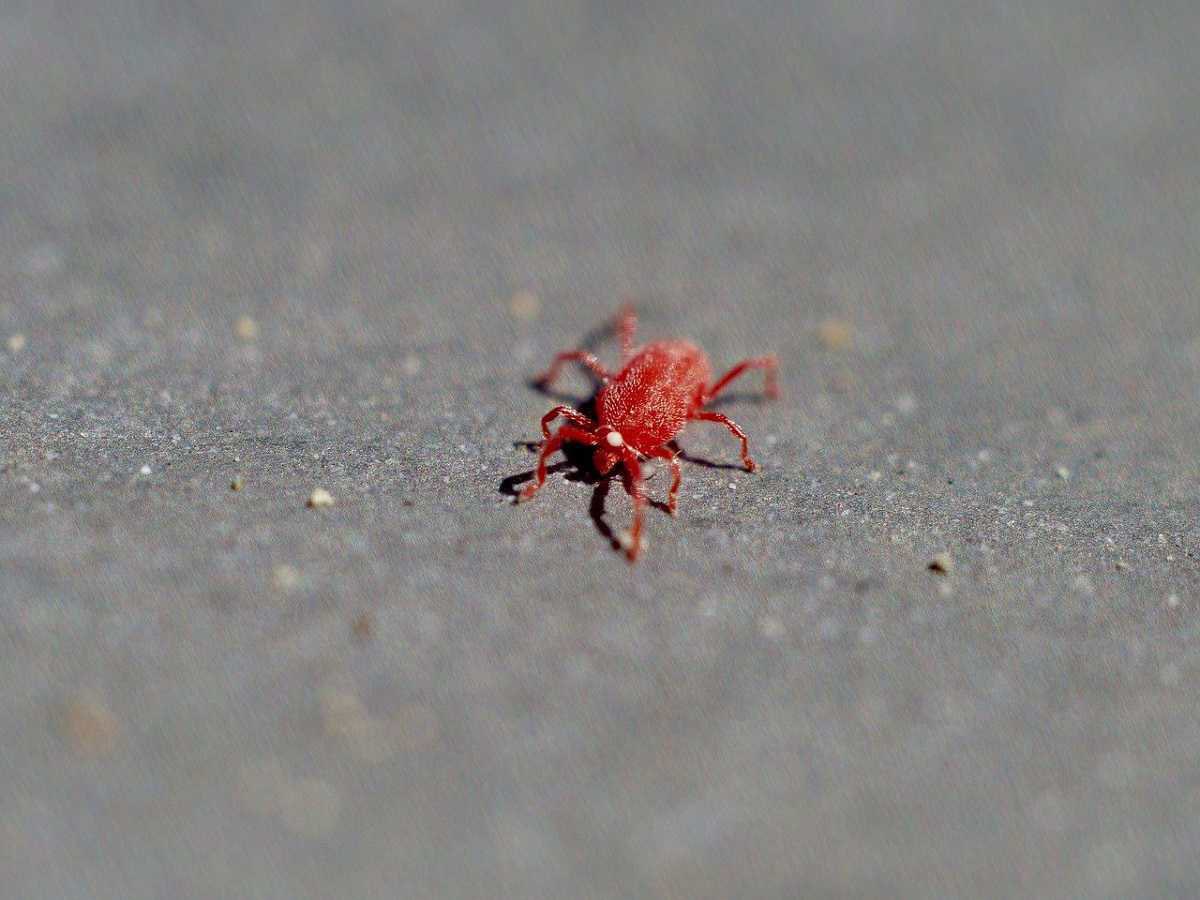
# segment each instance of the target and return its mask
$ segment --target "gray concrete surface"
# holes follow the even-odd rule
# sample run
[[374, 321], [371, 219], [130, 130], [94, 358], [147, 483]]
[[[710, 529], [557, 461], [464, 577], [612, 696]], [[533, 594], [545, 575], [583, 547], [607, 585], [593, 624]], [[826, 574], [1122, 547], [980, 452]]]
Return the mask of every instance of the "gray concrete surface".
[[[1200, 600], [1197, 439], [1200, 435], [1200, 13], [1193, 0], [697, 2], [327, 0], [2, 2], [0, 15], [0, 879], [9, 898], [584, 897], [1200, 897]], [[626, 294], [640, 305], [643, 336], [693, 336], [720, 366], [765, 350], [782, 357], [784, 399], [757, 404], [752, 380], [723, 408], [750, 431], [761, 475], [732, 470], [737, 448], [715, 427], [690, 428], [680, 517], [651, 513], [645, 561], [628, 568], [605, 533], [627, 527], [628, 499], [566, 466], [528, 507], [510, 504], [548, 399], [528, 384], [552, 353], [597, 332]], [[329, 490], [334, 506], [306, 509], [313, 488]], [[926, 568], [943, 551], [955, 565], [945, 576]], [[572, 376], [563, 393], [586, 397], [587, 380]]]

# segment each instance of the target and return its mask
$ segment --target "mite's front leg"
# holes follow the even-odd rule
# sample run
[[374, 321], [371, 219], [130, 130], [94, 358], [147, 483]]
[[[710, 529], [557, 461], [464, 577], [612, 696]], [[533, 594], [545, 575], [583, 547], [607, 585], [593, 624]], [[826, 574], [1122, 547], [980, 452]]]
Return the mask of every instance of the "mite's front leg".
[[550, 438], [549, 424], [558, 416], [562, 416], [577, 425], [590, 429], [594, 429], [595, 425], [586, 415], [567, 405], [560, 405], [549, 411], [541, 420], [541, 429], [545, 440]]
[[626, 556], [630, 563], [635, 562], [641, 549], [641, 536], [643, 524], [645, 500], [644, 489], [644, 482], [636, 455], [629, 453], [624, 456], [624, 469], [623, 476], [624, 484], [633, 501], [633, 518], [629, 535], [629, 543], [626, 549]]
[[544, 485], [547, 475], [547, 459], [561, 448], [563, 444], [569, 442], [590, 445], [595, 445], [599, 441], [593, 434], [571, 426], [565, 425], [551, 437], [543, 442], [539, 456], [534, 482], [525, 488], [518, 496], [518, 502], [529, 500]]

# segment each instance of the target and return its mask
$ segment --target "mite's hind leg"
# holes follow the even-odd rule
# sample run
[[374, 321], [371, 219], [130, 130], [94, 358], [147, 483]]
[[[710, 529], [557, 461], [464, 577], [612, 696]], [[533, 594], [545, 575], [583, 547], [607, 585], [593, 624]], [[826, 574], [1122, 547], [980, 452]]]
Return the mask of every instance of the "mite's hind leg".
[[598, 444], [598, 440], [594, 434], [565, 424], [551, 437], [543, 442], [539, 457], [534, 481], [518, 494], [518, 502], [529, 500], [544, 484], [547, 476], [547, 459], [561, 448], [563, 444], [569, 442], [590, 445]]
[[635, 334], [637, 327], [637, 315], [632, 303], [627, 303], [619, 310], [616, 327], [621, 347], [622, 363], [627, 362], [633, 354]]
[[535, 384], [542, 388], [549, 388], [557, 378], [564, 364], [571, 362], [577, 362], [586, 367], [602, 381], [607, 382], [612, 376], [595, 355], [587, 351], [578, 350], [561, 353], [555, 356], [549, 368], [535, 378]]
[[777, 382], [777, 374], [778, 362], [774, 355], [760, 357], [747, 359], [737, 364], [713, 384], [711, 388], [707, 389], [704, 395], [703, 403], [707, 404], [717, 397], [728, 385], [746, 372], [753, 369], [765, 369], [765, 395], [769, 398], [776, 398], [779, 394]]
[[754, 472], [758, 467], [748, 453], [748, 438], [742, 429], [725, 415], [716, 412], [698, 411], [692, 414], [691, 418], [695, 420], [716, 422], [725, 426], [741, 443], [741, 455], [744, 468], [748, 472]]
[[672, 482], [668, 492], [668, 513], [674, 517], [677, 513], [677, 497], [681, 482], [681, 466], [677, 455], [664, 446], [649, 454], [651, 458], [662, 459], [668, 461], [672, 468]]

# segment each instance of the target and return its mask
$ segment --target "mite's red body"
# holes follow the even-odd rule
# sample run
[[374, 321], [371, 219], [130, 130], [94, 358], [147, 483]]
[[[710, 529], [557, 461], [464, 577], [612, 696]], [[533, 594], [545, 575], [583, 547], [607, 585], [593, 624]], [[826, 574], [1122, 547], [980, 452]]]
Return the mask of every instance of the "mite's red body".
[[[626, 553], [631, 562], [639, 553], [645, 497], [640, 460], [665, 459], [672, 467], [673, 479], [668, 495], [668, 512], [675, 515], [681, 472], [677, 454], [667, 446], [690, 420], [719, 422], [741, 441], [741, 456], [746, 471], [755, 471], [755, 464], [748, 454], [748, 441], [741, 429], [724, 415], [702, 409], [731, 382], [749, 369], [765, 369], [767, 396], [776, 396], [776, 359], [772, 356], [744, 360], [710, 386], [711, 371], [707, 358], [697, 346], [680, 340], [654, 342], [634, 352], [635, 313], [627, 307], [619, 316], [617, 327], [622, 344], [623, 368], [613, 376], [594, 355], [583, 350], [559, 354], [538, 381], [545, 386], [552, 382], [565, 362], [577, 361], [601, 378], [603, 385], [596, 399], [597, 422], [569, 406], [557, 406], [542, 418], [543, 441], [535, 480], [518, 497], [526, 501], [546, 482], [546, 460], [566, 442], [595, 446], [594, 465], [603, 475], [622, 463], [625, 487], [634, 500], [634, 517]], [[569, 421], [551, 436], [549, 424], [560, 415]]]

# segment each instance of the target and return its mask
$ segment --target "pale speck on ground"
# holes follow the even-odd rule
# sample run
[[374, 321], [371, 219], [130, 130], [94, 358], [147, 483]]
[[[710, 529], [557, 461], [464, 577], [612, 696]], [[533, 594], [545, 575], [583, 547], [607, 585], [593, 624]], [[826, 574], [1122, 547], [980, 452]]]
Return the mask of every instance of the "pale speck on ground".
[[817, 329], [817, 335], [822, 345], [828, 350], [845, 350], [851, 346], [854, 336], [853, 326], [847, 321], [840, 319], [827, 319], [820, 324]]
[[256, 340], [259, 335], [259, 327], [256, 321], [251, 317], [247, 315], [243, 315], [238, 318], [235, 324], [235, 334], [241, 341], [250, 342]]
[[83, 691], [69, 701], [62, 713], [61, 727], [63, 735], [72, 751], [78, 756], [86, 758], [110, 755], [116, 748], [120, 734], [120, 723], [115, 715], [101, 697], [92, 691]]
[[330, 492], [324, 488], [317, 487], [311, 491], [306, 501], [306, 506], [315, 509], [333, 506], [335, 502], [334, 498]]
[[538, 316], [541, 306], [541, 302], [538, 296], [529, 290], [521, 290], [513, 294], [509, 303], [509, 307], [512, 313], [516, 318], [528, 321], [534, 319]]
[[301, 574], [294, 566], [287, 564], [279, 564], [273, 569], [272, 576], [272, 582], [275, 587], [282, 591], [290, 591], [298, 587], [301, 581]]

